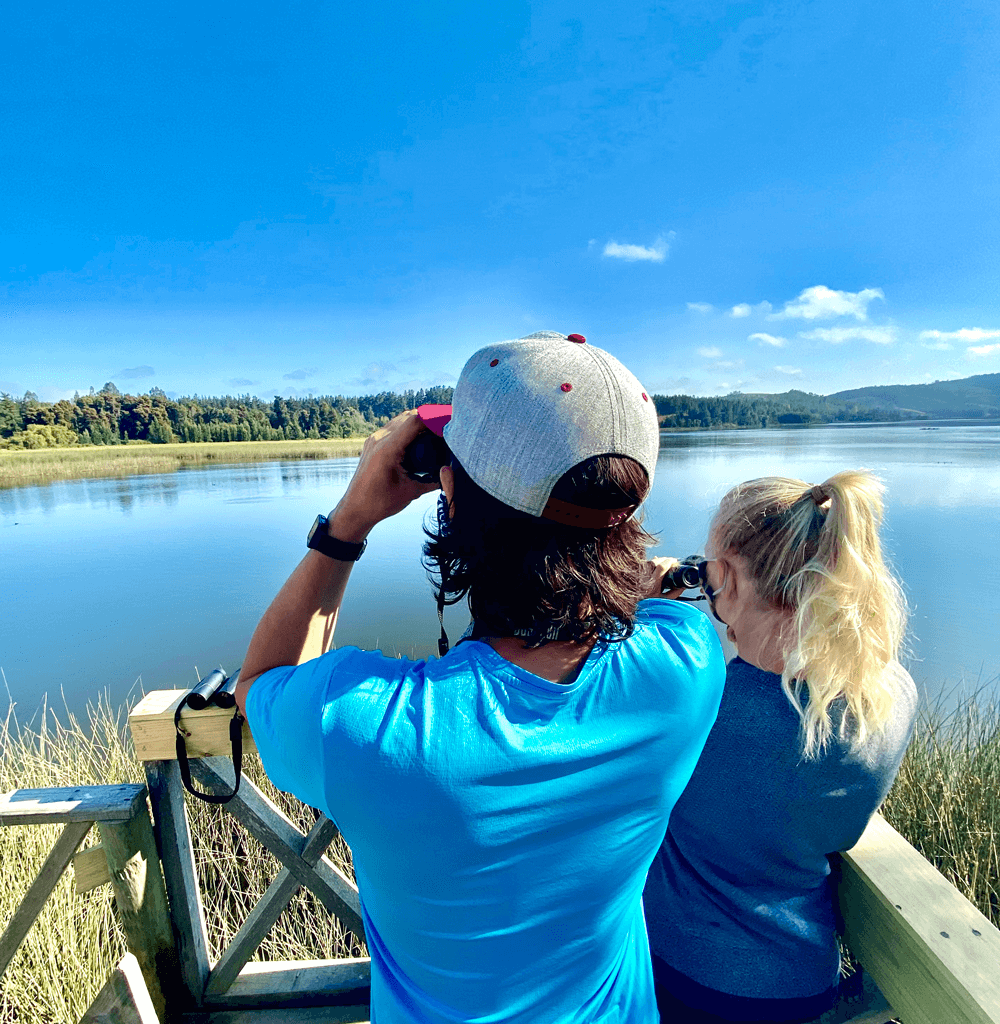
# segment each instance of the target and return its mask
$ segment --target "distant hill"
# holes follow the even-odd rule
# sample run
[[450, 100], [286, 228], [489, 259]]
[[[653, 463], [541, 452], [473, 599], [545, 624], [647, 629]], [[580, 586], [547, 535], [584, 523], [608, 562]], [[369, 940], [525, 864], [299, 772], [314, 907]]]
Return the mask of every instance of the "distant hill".
[[882, 410], [892, 414], [892, 418], [955, 417], [1000, 417], [1000, 373], [977, 375], [957, 380], [937, 381], [929, 384], [873, 386], [847, 390], [824, 396], [794, 390], [779, 394], [741, 394], [742, 398], [756, 398], [785, 403], [820, 414], [834, 407], [844, 410], [856, 409], [871, 412]]
[[829, 395], [830, 399], [869, 408], [897, 409], [901, 412], [912, 411], [923, 413], [933, 417], [1000, 416], [1000, 373], [977, 375], [962, 379], [913, 385], [874, 386], [844, 391]]

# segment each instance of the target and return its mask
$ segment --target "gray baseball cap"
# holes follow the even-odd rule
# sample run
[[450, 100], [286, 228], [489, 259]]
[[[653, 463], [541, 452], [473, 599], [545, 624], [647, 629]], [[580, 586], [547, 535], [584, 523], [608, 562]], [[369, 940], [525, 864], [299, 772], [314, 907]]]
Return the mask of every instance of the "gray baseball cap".
[[474, 482], [499, 501], [528, 514], [586, 528], [608, 527], [628, 518], [636, 509], [590, 510], [551, 498], [553, 487], [566, 472], [590, 457], [608, 454], [628, 456], [644, 467], [652, 485], [659, 444], [659, 429], [654, 403], [636, 377], [614, 356], [591, 345], [581, 336], [544, 331], [479, 349], [465, 364], [454, 392], [451, 417], [442, 430], [448, 446]]

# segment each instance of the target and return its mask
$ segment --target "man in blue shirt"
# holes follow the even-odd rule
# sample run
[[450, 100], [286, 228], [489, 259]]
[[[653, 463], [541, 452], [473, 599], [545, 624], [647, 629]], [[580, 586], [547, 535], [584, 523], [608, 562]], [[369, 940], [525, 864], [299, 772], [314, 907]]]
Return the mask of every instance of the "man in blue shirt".
[[[352, 848], [372, 966], [372, 1020], [376, 1022], [652, 1022], [657, 1016], [641, 900], [642, 886], [674, 803], [688, 781], [718, 709], [725, 674], [721, 649], [704, 615], [659, 597], [659, 582], [670, 563], [645, 560], [646, 534], [632, 517], [652, 483], [658, 445], [656, 411], [641, 385], [622, 364], [581, 337], [543, 333], [477, 351], [463, 370], [450, 410], [405, 413], [367, 440], [355, 477], [335, 511], [315, 525], [308, 553], [263, 617], [250, 645], [238, 692], [266, 769], [275, 784], [330, 815]], [[416, 482], [403, 469], [404, 454], [427, 427], [436, 432], [442, 429], [452, 460], [440, 468], [441, 505], [426, 555], [438, 578], [438, 606], [467, 597], [475, 624], [470, 637], [435, 661], [413, 661], [347, 648], [329, 651], [349, 572], [373, 526], [437, 484]]]

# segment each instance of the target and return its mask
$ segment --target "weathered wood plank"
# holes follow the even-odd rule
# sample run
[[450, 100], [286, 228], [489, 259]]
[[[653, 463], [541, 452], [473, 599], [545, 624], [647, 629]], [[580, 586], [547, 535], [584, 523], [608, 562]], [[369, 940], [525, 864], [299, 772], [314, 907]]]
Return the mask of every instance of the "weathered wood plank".
[[[206, 989], [206, 997], [223, 994], [228, 989], [276, 921], [301, 884], [285, 866], [255, 906], [211, 972]], [[325, 815], [317, 821], [306, 838], [301, 857], [308, 864], [315, 864], [338, 834], [336, 827]]]
[[92, 822], [67, 822], [35, 879], [31, 885], [0, 938], [0, 978], [2, 976], [15, 953], [20, 946], [38, 915], [43, 905], [72, 859], [73, 855], [91, 828]]
[[351, 1006], [269, 1009], [248, 1009], [205, 1011], [185, 1014], [179, 1018], [179, 1024], [353, 1024], [360, 1021], [369, 1024], [369, 1004]]
[[146, 776], [157, 829], [156, 837], [169, 901], [170, 915], [178, 943], [185, 1008], [200, 1005], [210, 968], [206, 925], [184, 801], [184, 792], [177, 761], [155, 761], [146, 765]]
[[135, 957], [128, 952], [120, 962], [112, 976], [80, 1020], [79, 1024], [160, 1024], [161, 1018], [156, 1012], [146, 987], [140, 967]]
[[183, 984], [177, 946], [171, 922], [156, 843], [148, 813], [145, 809], [126, 823], [102, 823], [98, 825], [120, 920], [126, 937], [127, 948], [135, 957], [142, 972], [149, 995], [158, 1015], [164, 1017], [169, 1009], [168, 998]]
[[[173, 760], [176, 756], [176, 730], [173, 722], [175, 710], [188, 690], [167, 690], [148, 693], [129, 714], [129, 724], [137, 757], [140, 761]], [[219, 708], [213, 705], [199, 712], [186, 708], [181, 713], [181, 725], [186, 734], [185, 741], [189, 759], [230, 754], [229, 724], [234, 710]], [[243, 730], [243, 748], [245, 754], [257, 751], [249, 729], [244, 721]]]
[[254, 962], [246, 965], [226, 994], [205, 1004], [221, 1008], [255, 1007], [260, 1008], [349, 1005], [358, 1005], [367, 1001], [370, 984], [370, 958], [352, 958], [344, 959], [301, 961]]
[[103, 847], [99, 844], [76, 853], [72, 860], [74, 871], [76, 893], [81, 895], [102, 884], [109, 883], [111, 879], [106, 856]]
[[856, 846], [842, 855], [838, 891], [847, 942], [901, 1018], [909, 1024], [1000, 1024], [1000, 932], [880, 816], [875, 816]]
[[0, 796], [0, 825], [38, 824], [70, 822], [123, 821], [135, 815], [144, 804], [147, 788], [138, 784], [111, 785], [32, 789], [19, 789]]
[[[278, 858], [300, 882], [314, 892], [330, 913], [338, 917], [344, 925], [363, 939], [363, 925], [358, 887], [325, 856], [312, 865], [301, 857], [306, 839], [276, 805], [271, 801], [248, 779], [244, 777], [238, 794], [225, 808], [246, 827], [250, 833]], [[231, 792], [235, 779], [232, 761], [224, 756], [191, 761], [192, 775], [208, 788], [222, 792]]]

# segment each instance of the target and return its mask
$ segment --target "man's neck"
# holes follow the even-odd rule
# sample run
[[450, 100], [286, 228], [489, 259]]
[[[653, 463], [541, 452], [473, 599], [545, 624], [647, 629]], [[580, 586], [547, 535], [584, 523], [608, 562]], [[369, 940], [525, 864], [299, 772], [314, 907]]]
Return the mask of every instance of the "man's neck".
[[593, 646], [593, 641], [583, 644], [566, 641], [551, 641], [537, 648], [525, 648], [523, 639], [518, 637], [482, 637], [483, 641], [493, 648], [502, 658], [535, 675], [553, 682], [567, 684], [573, 681]]

